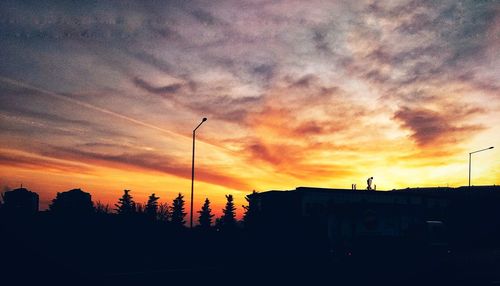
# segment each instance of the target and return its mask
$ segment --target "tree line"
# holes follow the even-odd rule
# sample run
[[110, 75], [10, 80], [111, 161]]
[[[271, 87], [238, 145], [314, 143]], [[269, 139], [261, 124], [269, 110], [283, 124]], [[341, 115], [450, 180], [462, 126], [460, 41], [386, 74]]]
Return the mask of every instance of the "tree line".
[[[182, 227], [186, 224], [185, 200], [183, 195], [180, 193], [174, 198], [171, 204], [158, 202], [160, 198], [154, 193], [149, 196], [147, 202], [143, 204], [135, 202], [129, 190], [124, 190], [123, 194], [115, 205], [115, 212], [119, 215], [131, 216], [136, 215], [143, 216], [151, 220], [167, 222], [175, 226]], [[234, 228], [237, 226], [236, 213], [236, 208], [234, 204], [234, 200], [232, 195], [226, 195], [226, 203], [222, 216], [214, 221], [214, 215], [212, 211], [210, 199], [206, 198], [200, 210], [196, 211], [199, 215], [198, 220], [198, 227], [204, 229], [208, 229], [214, 226], [226, 228]], [[98, 202], [95, 207], [96, 213], [111, 213], [109, 206]], [[248, 196], [245, 199], [250, 200]]]
[[[114, 208], [99, 201], [93, 202], [89, 193], [84, 192], [80, 189], [74, 189], [66, 192], [58, 192], [56, 196], [49, 205], [48, 212], [57, 215], [68, 216], [72, 217], [79, 216], [85, 216], [93, 214], [100, 215], [115, 215], [127, 218], [142, 218], [151, 221], [162, 222], [167, 223], [175, 227], [184, 227], [186, 223], [185, 199], [181, 192], [172, 200], [171, 204], [158, 202], [160, 198], [153, 192], [148, 198], [146, 203], [136, 202], [131, 194], [131, 190], [125, 189], [122, 195], [114, 205]], [[226, 203], [221, 216], [216, 219], [212, 210], [210, 200], [206, 197], [203, 204], [197, 212], [199, 214], [197, 228], [207, 230], [215, 227], [217, 229], [233, 229], [250, 224], [255, 220], [256, 213], [254, 199], [251, 195], [244, 196], [248, 205], [243, 205], [244, 213], [242, 221], [238, 221], [236, 217], [236, 209], [233, 196], [231, 194], [225, 195]], [[8, 205], [4, 203], [0, 199], [0, 209], [7, 213]], [[252, 194], [258, 193], [254, 190]]]

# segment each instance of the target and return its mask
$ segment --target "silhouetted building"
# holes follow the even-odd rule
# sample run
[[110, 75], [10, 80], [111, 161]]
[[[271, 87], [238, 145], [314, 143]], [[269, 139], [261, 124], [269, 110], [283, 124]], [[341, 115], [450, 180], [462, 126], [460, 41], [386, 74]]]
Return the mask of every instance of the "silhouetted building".
[[5, 192], [3, 197], [4, 203], [4, 208], [7, 213], [24, 214], [33, 214], [38, 212], [39, 208], [39, 197], [37, 193], [29, 191], [25, 188], [20, 188]]
[[500, 204], [500, 186], [491, 187], [459, 188], [417, 188], [387, 191], [379, 191], [365, 192], [352, 189], [336, 189], [301, 187], [288, 191], [271, 191], [253, 194], [258, 202], [257, 208], [261, 218], [260, 224], [267, 233], [282, 233], [288, 236], [302, 236], [306, 233], [319, 242], [323, 239], [325, 244], [332, 249], [341, 248], [363, 239], [370, 238], [393, 240], [410, 239], [419, 239], [423, 241], [434, 235], [434, 232], [441, 232], [449, 224], [457, 224], [456, 231], [463, 231], [458, 226], [465, 218], [458, 218], [468, 211], [477, 213], [468, 213], [466, 217], [474, 217], [474, 221], [469, 227], [475, 234], [493, 232], [499, 225], [499, 219], [491, 212], [499, 213], [494, 205]]
[[79, 189], [72, 189], [72, 190], [64, 192], [57, 193], [56, 198], [52, 202], [49, 208], [51, 212], [56, 214], [73, 215], [88, 215], [94, 212], [93, 204], [90, 194]]

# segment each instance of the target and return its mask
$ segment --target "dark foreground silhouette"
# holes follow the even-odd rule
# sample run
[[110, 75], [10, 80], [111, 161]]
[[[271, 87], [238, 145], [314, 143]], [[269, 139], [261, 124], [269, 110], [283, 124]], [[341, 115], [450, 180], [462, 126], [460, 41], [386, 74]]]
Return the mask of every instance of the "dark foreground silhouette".
[[[22, 191], [19, 200], [6, 197], [0, 213], [1, 257], [0, 285], [106, 284], [111, 285], [240, 285], [287, 285], [495, 285], [500, 283], [500, 226], [498, 186], [487, 189], [405, 190], [394, 194], [372, 191], [354, 191], [338, 190], [331, 197], [329, 190], [304, 188], [293, 191], [276, 193], [270, 192], [249, 194], [243, 223], [235, 220], [233, 199], [228, 195], [224, 215], [213, 225], [208, 198], [200, 212], [200, 226], [193, 229], [184, 228], [183, 196], [179, 194], [165, 214], [157, 203], [158, 198], [153, 194], [144, 206], [137, 206], [127, 190], [119, 200], [114, 213], [101, 204], [92, 204], [90, 196], [78, 189], [58, 194], [48, 211], [38, 212], [26, 202], [34, 201], [36, 196]], [[389, 223], [410, 215], [416, 220], [412, 227], [392, 227]], [[441, 225], [446, 222], [447, 227], [439, 240], [429, 236], [428, 229]], [[399, 205], [413, 202], [398, 199], [407, 198], [427, 198], [424, 208]], [[318, 200], [311, 204], [311, 198], [324, 197], [323, 191], [329, 193], [327, 208], [322, 210]], [[340, 201], [350, 196], [364, 198], [358, 203]], [[389, 204], [385, 201], [381, 209], [379, 204], [387, 198], [395, 199]], [[424, 218], [426, 225], [419, 224], [417, 218]], [[429, 202], [446, 204], [428, 207]], [[395, 235], [380, 235], [390, 231]], [[342, 223], [334, 224], [342, 216]], [[428, 220], [436, 217], [443, 220]]]

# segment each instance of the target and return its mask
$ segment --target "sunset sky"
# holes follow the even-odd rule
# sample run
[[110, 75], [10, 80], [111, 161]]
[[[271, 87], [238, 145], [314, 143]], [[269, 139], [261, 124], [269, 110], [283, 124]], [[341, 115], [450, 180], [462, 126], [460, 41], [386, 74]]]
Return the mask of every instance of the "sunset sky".
[[191, 174], [191, 132], [204, 116], [208, 119], [197, 132], [195, 211], [208, 196], [215, 212], [220, 213], [225, 201], [224, 194], [234, 194], [240, 216], [245, 195], [253, 190], [292, 189], [298, 186], [349, 188], [355, 182], [359, 188], [366, 188], [366, 178], [373, 175], [377, 190], [424, 186], [467, 186], [469, 152], [491, 146], [496, 148], [473, 155], [472, 181], [474, 185], [500, 185], [500, 1], [273, 1], [147, 1], [31, 1], [0, 1], [0, 183], [3, 191], [22, 185], [40, 194], [42, 210], [57, 193], [78, 187], [92, 194], [93, 200], [114, 204], [125, 188], [130, 190], [136, 200], [143, 203], [152, 192], [169, 204], [179, 191], [186, 196], [188, 212]]

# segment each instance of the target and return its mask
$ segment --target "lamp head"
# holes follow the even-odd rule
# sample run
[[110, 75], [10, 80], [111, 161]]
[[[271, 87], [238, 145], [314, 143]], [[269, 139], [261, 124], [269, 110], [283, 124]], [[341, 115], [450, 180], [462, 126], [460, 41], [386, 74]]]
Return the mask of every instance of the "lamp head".
[[203, 122], [207, 120], [207, 118], [203, 118], [202, 121]]
[[494, 147], [495, 146], [491, 146], [490, 148], [489, 146], [489, 149], [493, 149]]

